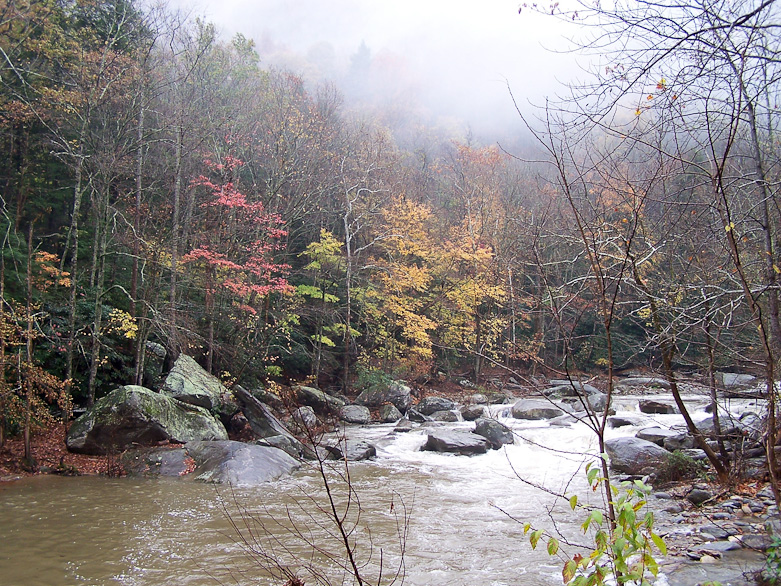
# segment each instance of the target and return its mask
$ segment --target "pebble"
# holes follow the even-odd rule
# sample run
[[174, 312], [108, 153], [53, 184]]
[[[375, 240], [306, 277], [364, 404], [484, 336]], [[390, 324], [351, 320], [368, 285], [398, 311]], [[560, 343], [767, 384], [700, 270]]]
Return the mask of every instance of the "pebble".
[[700, 559], [700, 562], [703, 563], [712, 564], [717, 562], [716, 558], [710, 555], [705, 554], [707, 555], [703, 555]]
[[749, 515], [751, 515], [753, 511], [752, 510], [747, 504], [743, 504], [745, 505], [742, 505], [741, 510], [744, 514]]

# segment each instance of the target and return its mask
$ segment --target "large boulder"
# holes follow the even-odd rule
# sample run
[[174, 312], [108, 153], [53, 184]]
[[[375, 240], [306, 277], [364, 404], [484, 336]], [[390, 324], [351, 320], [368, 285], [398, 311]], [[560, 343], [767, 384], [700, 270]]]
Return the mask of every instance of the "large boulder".
[[282, 449], [291, 456], [311, 458], [315, 454], [297, 439], [288, 429], [271, 411], [268, 406], [258, 400], [256, 396], [237, 384], [233, 392], [253, 432], [259, 437], [267, 440], [270, 445]]
[[94, 406], [75, 421], [69, 430], [66, 442], [68, 449], [75, 452], [90, 454], [104, 454], [139, 446], [148, 446], [166, 440], [182, 443], [197, 440], [227, 440], [227, 432], [222, 424], [203, 408], [181, 402], [143, 387], [130, 385], [118, 388], [96, 402]]
[[456, 406], [452, 400], [446, 398], [434, 396], [429, 396], [420, 401], [416, 406], [416, 410], [421, 413], [429, 416], [438, 411], [448, 411], [454, 409]]
[[490, 446], [489, 440], [479, 435], [473, 433], [462, 431], [456, 431], [441, 429], [436, 429], [428, 432], [427, 440], [422, 449], [429, 451], [455, 453], [461, 455], [472, 455], [486, 453]]
[[669, 452], [663, 448], [654, 443], [634, 437], [611, 438], [605, 442], [605, 448], [609, 458], [611, 468], [618, 472], [634, 475], [642, 475], [651, 473], [666, 461]]
[[532, 420], [551, 419], [564, 414], [565, 412], [546, 400], [525, 399], [521, 399], [514, 404], [512, 408], [512, 416], [517, 419], [528, 419]]
[[186, 403], [231, 417], [238, 409], [233, 401], [231, 393], [217, 378], [207, 372], [192, 358], [184, 354], [180, 354], [171, 370], [166, 377], [160, 392], [165, 395]]
[[347, 423], [360, 424], [368, 424], [371, 420], [371, 413], [367, 407], [359, 405], [347, 405], [340, 408], [339, 414], [341, 420]]
[[356, 403], [371, 408], [377, 408], [388, 403], [392, 404], [400, 411], [404, 413], [408, 410], [412, 402], [412, 392], [410, 387], [405, 385], [398, 381], [394, 381], [387, 386], [379, 386], [373, 387], [362, 392], [356, 399]]
[[210, 482], [230, 484], [236, 486], [255, 485], [271, 481], [290, 474], [300, 466], [299, 462], [283, 451], [277, 448], [225, 440], [226, 441], [210, 441], [190, 442], [185, 446], [189, 455], [194, 461], [196, 466], [192, 475], [195, 479]]
[[343, 400], [329, 395], [322, 391], [313, 387], [303, 386], [295, 387], [296, 399], [300, 405], [312, 407], [317, 413], [324, 414], [329, 414], [337, 411], [346, 404]]
[[500, 449], [504, 444], [514, 444], [514, 435], [511, 429], [494, 419], [482, 418], [476, 421], [476, 425], [474, 433], [487, 439], [494, 449]]

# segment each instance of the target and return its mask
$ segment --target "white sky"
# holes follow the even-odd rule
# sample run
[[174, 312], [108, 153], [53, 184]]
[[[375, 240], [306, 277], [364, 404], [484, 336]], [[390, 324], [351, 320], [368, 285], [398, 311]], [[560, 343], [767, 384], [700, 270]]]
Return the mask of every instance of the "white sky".
[[[415, 81], [415, 91], [428, 109], [443, 117], [453, 116], [478, 128], [505, 129], [517, 121], [507, 87], [509, 83], [518, 101], [538, 103], [558, 90], [558, 81], [568, 81], [578, 74], [574, 55], [552, 53], [545, 48], [563, 49], [567, 47], [562, 26], [552, 19], [525, 10], [519, 15], [520, 0], [199, 0], [194, 4], [185, 0], [174, 0], [173, 4], [192, 8], [216, 24], [227, 37], [238, 31], [256, 40], [259, 46], [264, 38], [286, 47], [292, 52], [305, 56], [313, 46], [324, 43], [332, 45], [339, 63], [346, 65], [363, 40], [374, 55], [386, 54], [403, 63], [406, 71]], [[287, 65], [295, 70], [297, 63], [293, 58]]]

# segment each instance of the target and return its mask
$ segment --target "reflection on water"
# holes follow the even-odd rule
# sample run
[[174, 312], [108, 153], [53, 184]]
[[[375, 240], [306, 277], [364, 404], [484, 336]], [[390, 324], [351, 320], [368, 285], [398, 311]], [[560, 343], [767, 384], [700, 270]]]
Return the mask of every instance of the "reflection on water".
[[[308, 562], [330, 574], [332, 583], [343, 583], [334, 561], [327, 561], [329, 552], [340, 552], [337, 538], [322, 539], [335, 529], [319, 511], [327, 503], [317, 471], [305, 469], [287, 480], [234, 493], [228, 488], [175, 479], [159, 480], [39, 477], [0, 486], [0, 583], [6, 586], [80, 584], [133, 586], [243, 584], [283, 584], [283, 579], [268, 576], [237, 542], [236, 528], [293, 569]], [[405, 585], [527, 585], [560, 584], [562, 567], [542, 552], [533, 552], [523, 538], [519, 519], [550, 528], [552, 516], [560, 529], [577, 539], [578, 518], [569, 514], [569, 507], [533, 486], [541, 485], [558, 492], [600, 498], [585, 491], [580, 453], [595, 453], [593, 435], [581, 423], [572, 428], [548, 428], [547, 424], [502, 419], [529, 441], [471, 458], [417, 451], [425, 438], [421, 433], [393, 434], [391, 425], [353, 428], [351, 434], [379, 444], [377, 460], [351, 465], [350, 476], [360, 503], [360, 518], [350, 539], [358, 545], [360, 560], [370, 560], [369, 574], [374, 572], [381, 557], [389, 573], [401, 563], [398, 519], [406, 507], [410, 517], [404, 555]], [[339, 499], [344, 504], [345, 490], [334, 472], [330, 473]], [[327, 551], [315, 553], [306, 541], [327, 545]], [[666, 426], [676, 422], [676, 416], [660, 416], [656, 419]], [[562, 453], [552, 453], [539, 446], [557, 447]], [[622, 428], [612, 433], [630, 433]]]

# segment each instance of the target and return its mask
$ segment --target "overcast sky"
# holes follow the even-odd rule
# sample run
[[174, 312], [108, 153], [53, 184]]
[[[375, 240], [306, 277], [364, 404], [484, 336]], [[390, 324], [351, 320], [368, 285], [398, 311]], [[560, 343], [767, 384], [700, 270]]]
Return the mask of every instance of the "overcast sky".
[[[374, 58], [381, 58], [385, 65], [392, 64], [391, 78], [394, 84], [403, 85], [423, 104], [429, 116], [456, 118], [478, 130], [506, 129], [517, 122], [507, 87], [508, 83], [519, 101], [542, 103], [544, 96], [556, 93], [558, 81], [569, 81], [578, 74], [574, 56], [567, 54], [555, 54], [545, 49], [563, 49], [568, 46], [563, 36], [573, 32], [564, 30], [554, 20], [525, 10], [519, 15], [519, 0], [199, 0], [195, 3], [175, 0], [174, 4], [191, 7], [217, 25], [227, 37], [238, 31], [254, 39], [266, 60], [293, 69], [307, 70], [307, 62], [326, 59], [343, 72], [349, 66], [350, 58], [364, 41]], [[399, 88], [387, 87], [389, 94]]]

